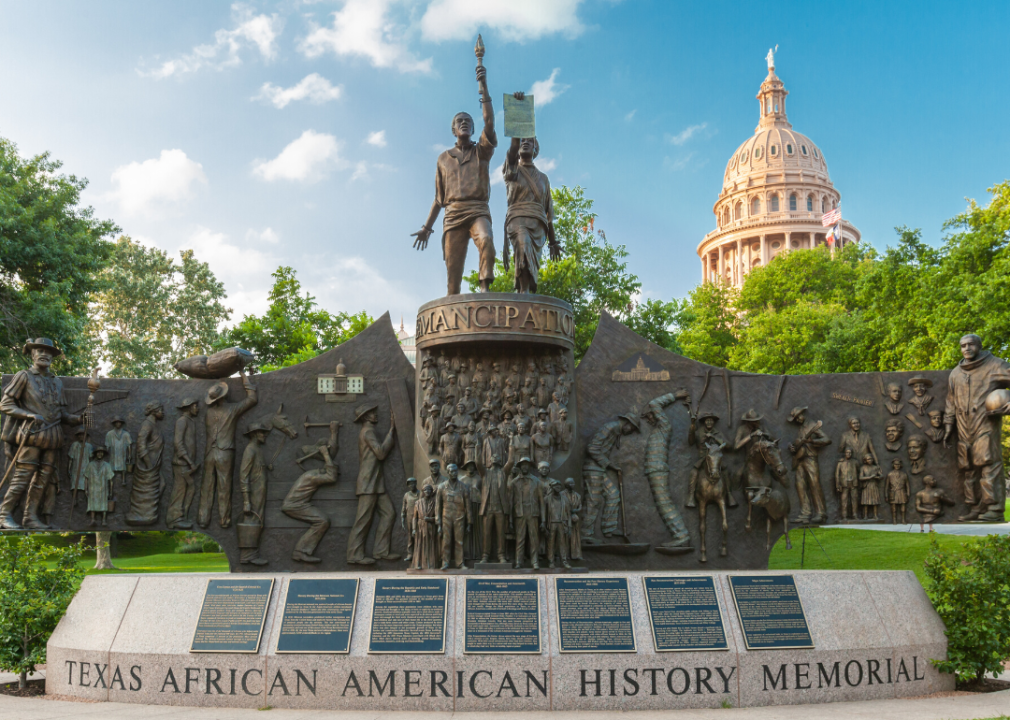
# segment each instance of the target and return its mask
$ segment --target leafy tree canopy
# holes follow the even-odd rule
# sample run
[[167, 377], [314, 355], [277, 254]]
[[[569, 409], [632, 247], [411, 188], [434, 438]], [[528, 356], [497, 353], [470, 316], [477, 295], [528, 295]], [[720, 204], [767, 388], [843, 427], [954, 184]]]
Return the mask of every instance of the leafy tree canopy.
[[766, 266], [753, 269], [739, 292], [714, 284], [701, 285], [692, 292], [678, 315], [677, 337], [686, 354], [701, 361], [746, 371], [781, 374], [949, 369], [960, 360], [958, 339], [967, 332], [978, 332], [987, 348], [1005, 358], [1010, 348], [1010, 181], [990, 188], [991, 201], [984, 207], [971, 200], [966, 211], [944, 224], [945, 240], [938, 248], [925, 244], [919, 230], [897, 227], [898, 243], [879, 254], [866, 245], [850, 245], [831, 256], [826, 247], [781, 253]]
[[62, 373], [84, 373], [93, 361], [89, 337], [84, 331], [87, 321], [88, 306], [100, 284], [99, 275], [111, 256], [112, 248], [108, 238], [119, 230], [112, 221], [95, 219], [92, 208], [80, 206], [80, 195], [87, 185], [86, 179], [59, 173], [62, 164], [45, 153], [31, 158], [22, 158], [13, 142], [0, 138], [0, 370], [13, 373], [28, 364], [20, 349], [28, 336], [52, 337], [65, 352], [53, 369]]
[[[606, 311], [655, 343], [672, 350], [678, 350], [676, 339], [670, 328], [674, 325], [680, 303], [655, 300], [640, 302], [641, 284], [637, 276], [629, 271], [626, 260], [628, 253], [625, 245], [611, 245], [602, 229], [595, 228], [597, 214], [592, 211], [593, 201], [586, 197], [582, 187], [570, 188], [561, 186], [552, 189], [555, 232], [563, 250], [561, 260], [552, 261], [545, 250], [542, 257], [537, 292], [566, 301], [573, 307], [575, 324], [575, 357], [577, 363], [591, 344], [602, 311]], [[514, 266], [506, 273], [502, 263], [497, 261], [491, 292], [512, 292], [514, 288]], [[479, 274], [475, 271], [467, 277], [470, 292], [479, 290]]]
[[218, 326], [230, 317], [232, 311], [224, 306], [225, 291], [206, 263], [198, 261], [191, 250], [182, 250], [178, 264], [162, 250], [137, 243], [122, 235], [113, 246], [113, 261], [100, 275], [101, 286], [92, 306], [92, 317], [89, 329], [110, 377], [135, 377], [162, 378], [174, 375], [172, 363], [189, 356], [208, 353], [218, 337]]
[[369, 326], [374, 320], [364, 311], [353, 314], [343, 312], [333, 313], [318, 307], [314, 297], [307, 293], [302, 294], [301, 285], [293, 268], [281, 265], [272, 275], [274, 283], [269, 295], [270, 305], [266, 313], [261, 317], [246, 315], [240, 323], [223, 334], [217, 344], [218, 348], [237, 345], [256, 353], [262, 370], [267, 371], [289, 366], [308, 360], [346, 341]]

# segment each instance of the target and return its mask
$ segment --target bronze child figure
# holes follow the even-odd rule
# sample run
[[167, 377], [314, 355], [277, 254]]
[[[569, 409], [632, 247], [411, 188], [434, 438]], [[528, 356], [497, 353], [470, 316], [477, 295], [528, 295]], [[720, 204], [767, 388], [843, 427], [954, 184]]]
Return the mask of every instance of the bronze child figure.
[[844, 456], [838, 460], [835, 473], [836, 490], [840, 496], [840, 509], [842, 519], [857, 519], [857, 512], [859, 504], [859, 474], [858, 464], [853, 458], [852, 448], [847, 447], [844, 451]]
[[114, 472], [110, 463], [105, 460], [107, 450], [101, 446], [95, 446], [94, 451], [94, 456], [85, 470], [85, 476], [88, 500], [89, 526], [96, 525], [96, 515], [101, 513], [101, 525], [107, 526], [107, 515], [113, 502]]
[[886, 479], [887, 499], [891, 507], [892, 524], [898, 524], [899, 513], [902, 525], [906, 522], [905, 509], [910, 494], [909, 479], [907, 474], [902, 469], [902, 460], [895, 458], [892, 462], [893, 471], [889, 472]]
[[943, 514], [943, 506], [956, 504], [946, 494], [943, 488], [937, 488], [933, 476], [927, 475], [923, 477], [924, 489], [916, 494], [916, 509], [920, 516], [920, 532], [924, 532], [924, 524], [929, 524], [931, 533], [933, 531], [933, 522]]
[[879, 520], [878, 513], [878, 508], [880, 501], [880, 492], [878, 483], [882, 478], [882, 473], [872, 454], [868, 453], [863, 456], [863, 464], [860, 468], [859, 475], [859, 481], [862, 487], [860, 500], [863, 507], [863, 514], [862, 519], [869, 520], [869, 508], [873, 508], [873, 521]]

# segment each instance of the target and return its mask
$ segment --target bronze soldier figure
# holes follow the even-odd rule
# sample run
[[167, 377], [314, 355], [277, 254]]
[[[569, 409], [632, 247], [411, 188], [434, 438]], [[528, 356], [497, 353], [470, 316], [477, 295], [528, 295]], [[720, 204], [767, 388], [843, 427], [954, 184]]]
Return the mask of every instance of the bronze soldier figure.
[[991, 414], [986, 410], [986, 401], [992, 390], [1010, 386], [1010, 364], [982, 349], [982, 343], [979, 335], [969, 334], [961, 338], [960, 345], [963, 358], [948, 376], [948, 391], [944, 413], [945, 432], [943, 441], [946, 448], [956, 425], [958, 468], [964, 472], [965, 503], [972, 509], [960, 521], [979, 520], [993, 522], [1004, 522], [1005, 498], [1004, 471], [1000, 444], [1002, 415], [1010, 412], [1010, 407], [1004, 407]]
[[549, 479], [549, 492], [544, 500], [545, 514], [548, 535], [547, 546], [548, 568], [555, 568], [555, 553], [560, 553], [562, 565], [566, 568], [571, 568], [568, 558], [568, 544], [571, 531], [571, 517], [572, 513], [569, 498], [562, 490], [562, 484], [557, 479]]
[[472, 529], [469, 495], [467, 486], [458, 481], [458, 468], [454, 463], [447, 466], [448, 480], [440, 484], [436, 492], [436, 515], [438, 531], [441, 538], [441, 569], [448, 569], [451, 563], [454, 568], [464, 568], [464, 545], [465, 533]]
[[491, 552], [493, 531], [497, 540], [497, 557], [499, 563], [506, 563], [505, 547], [506, 515], [511, 509], [510, 499], [503, 467], [505, 460], [505, 440], [499, 436], [498, 426], [490, 425], [483, 447], [483, 464], [486, 470], [481, 491], [481, 500], [479, 511], [483, 524], [483, 550], [481, 562], [487, 563]]
[[485, 67], [480, 63], [475, 70], [479, 86], [484, 127], [478, 142], [473, 143], [474, 121], [467, 112], [458, 112], [453, 119], [451, 129], [456, 141], [454, 146], [440, 154], [437, 163], [435, 186], [435, 198], [423, 227], [411, 236], [416, 238], [413, 246], [419, 250], [425, 250], [440, 210], [445, 207], [442, 242], [443, 254], [447, 270], [447, 295], [459, 294], [469, 241], [473, 240], [480, 254], [479, 279], [481, 290], [487, 292], [493, 280], [495, 253], [490, 211], [488, 204], [490, 193], [489, 165], [497, 144], [492, 103], [487, 87]]
[[8, 461], [14, 464], [9, 486], [0, 508], [0, 529], [23, 529], [14, 518], [14, 511], [22, 496], [26, 498], [23, 519], [25, 529], [45, 530], [49, 528], [38, 516], [43, 498], [50, 483], [58, 483], [57, 468], [58, 453], [65, 440], [59, 423], [81, 424], [81, 416], [68, 413], [61, 380], [49, 371], [52, 360], [62, 353], [49, 338], [38, 338], [25, 344], [23, 353], [32, 357], [32, 367], [18, 372], [4, 390], [0, 402], [0, 412], [6, 415], [2, 435]]
[[537, 477], [531, 473], [532, 461], [529, 457], [521, 457], [518, 462], [518, 473], [508, 480], [508, 486], [513, 502], [513, 515], [515, 522], [516, 543], [515, 568], [522, 568], [528, 537], [531, 562], [534, 569], [539, 569], [539, 534], [546, 532], [542, 521], [545, 516], [543, 490]]

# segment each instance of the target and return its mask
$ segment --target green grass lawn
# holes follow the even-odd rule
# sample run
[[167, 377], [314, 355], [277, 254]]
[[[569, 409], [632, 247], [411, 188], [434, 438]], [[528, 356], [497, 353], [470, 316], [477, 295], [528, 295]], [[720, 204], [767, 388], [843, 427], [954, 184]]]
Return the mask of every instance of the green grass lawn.
[[[202, 553], [178, 554], [174, 552], [177, 542], [170, 533], [158, 532], [138, 532], [118, 539], [117, 554], [112, 560], [118, 570], [93, 570], [97, 556], [94, 549], [86, 550], [79, 564], [89, 574], [143, 573], [188, 572], [227, 572], [229, 568], [225, 553]], [[56, 534], [47, 534], [46, 541], [55, 546], [64, 546], [78, 540], [78, 535], [66, 537]], [[89, 535], [88, 542], [93, 542], [93, 535]]]
[[[906, 533], [848, 529], [816, 529], [813, 536], [809, 531], [806, 537], [806, 550], [802, 569], [891, 570], [913, 570], [920, 582], [925, 583], [923, 566], [934, 536], [943, 550], [958, 551], [968, 538], [961, 536], [913, 532]], [[769, 560], [769, 569], [801, 569], [803, 533], [799, 528], [789, 531], [794, 549], [786, 550], [784, 536], [773, 547]]]
[[[923, 567], [933, 536], [944, 550], [958, 551], [968, 537], [929, 533], [919, 533], [916, 527], [913, 532], [905, 533], [867, 530], [833, 529], [815, 529], [816, 539], [808, 532], [806, 539], [806, 551], [802, 569], [891, 570], [913, 570], [920, 582], [925, 583]], [[803, 530], [795, 527], [789, 530], [794, 549], [785, 550], [785, 537], [780, 538], [772, 550], [769, 560], [769, 569], [801, 569]], [[1010, 499], [1006, 504], [1006, 518], [1010, 522]]]

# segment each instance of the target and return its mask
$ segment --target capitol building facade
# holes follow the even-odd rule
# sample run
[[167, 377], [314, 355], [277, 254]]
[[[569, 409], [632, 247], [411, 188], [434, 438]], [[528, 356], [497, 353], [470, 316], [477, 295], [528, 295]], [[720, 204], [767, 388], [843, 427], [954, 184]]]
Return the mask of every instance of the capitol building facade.
[[[808, 137], [793, 130], [786, 116], [786, 92], [783, 82], [775, 75], [774, 56], [768, 53], [768, 74], [758, 93], [760, 119], [754, 135], [741, 145], [727, 163], [722, 190], [713, 208], [718, 228], [707, 234], [697, 248], [701, 262], [703, 282], [720, 281], [739, 288], [750, 269], [767, 264], [778, 254], [792, 249], [811, 248], [825, 244], [828, 229], [822, 225], [822, 216], [839, 206], [840, 194], [831, 182], [823, 153]], [[860, 233], [852, 224], [841, 219], [838, 247], [860, 240]]]

